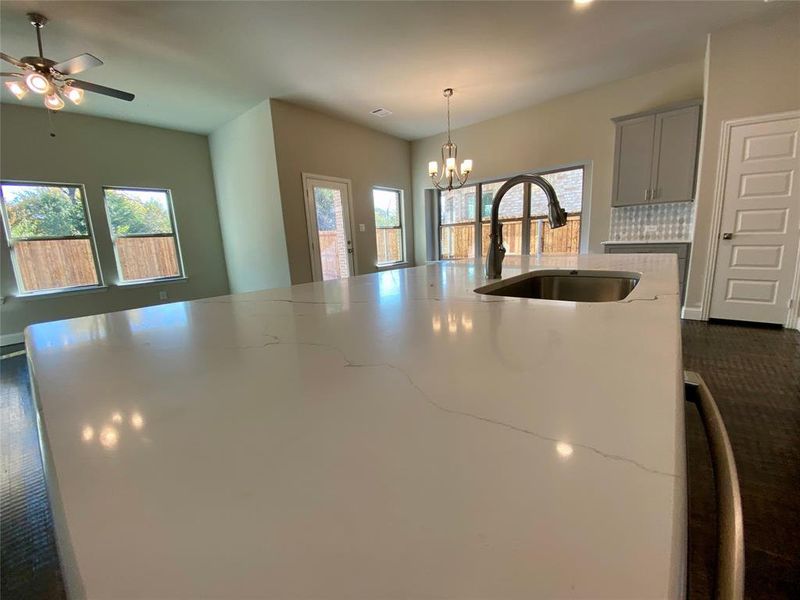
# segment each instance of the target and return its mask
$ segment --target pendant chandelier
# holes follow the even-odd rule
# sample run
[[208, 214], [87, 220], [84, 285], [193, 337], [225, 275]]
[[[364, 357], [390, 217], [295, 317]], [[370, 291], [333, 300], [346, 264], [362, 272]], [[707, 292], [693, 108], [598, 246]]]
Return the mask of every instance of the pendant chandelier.
[[459, 169], [457, 165], [457, 145], [451, 141], [450, 118], [450, 98], [453, 94], [453, 88], [447, 88], [442, 91], [447, 103], [447, 142], [441, 147], [442, 167], [441, 174], [437, 161], [429, 161], [428, 171], [434, 186], [440, 190], [451, 190], [460, 188], [465, 184], [473, 168], [472, 160], [467, 159], [462, 162]]

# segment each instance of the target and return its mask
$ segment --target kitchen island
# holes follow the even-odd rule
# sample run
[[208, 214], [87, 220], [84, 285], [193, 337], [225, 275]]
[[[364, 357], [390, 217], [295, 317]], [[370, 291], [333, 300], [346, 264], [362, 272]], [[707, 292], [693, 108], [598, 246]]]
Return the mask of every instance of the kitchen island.
[[506, 257], [503, 278], [538, 269], [596, 269], [640, 272], [641, 280], [626, 300], [598, 304], [481, 296], [472, 291], [486, 283], [480, 262], [444, 262], [335, 281], [160, 306], [30, 326], [26, 334], [60, 558], [71, 598], [511, 598], [568, 597], [659, 598], [684, 596], [687, 527], [683, 395], [676, 257], [669, 255], [617, 255]]

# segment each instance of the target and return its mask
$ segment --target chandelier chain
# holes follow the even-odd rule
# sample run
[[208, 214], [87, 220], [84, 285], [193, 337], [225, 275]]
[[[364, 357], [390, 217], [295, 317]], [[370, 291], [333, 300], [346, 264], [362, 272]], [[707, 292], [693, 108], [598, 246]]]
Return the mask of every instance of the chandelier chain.
[[451, 130], [450, 107], [450, 97], [449, 95], [445, 98], [447, 98], [447, 120], [448, 140], [448, 144], [452, 143], [451, 142]]

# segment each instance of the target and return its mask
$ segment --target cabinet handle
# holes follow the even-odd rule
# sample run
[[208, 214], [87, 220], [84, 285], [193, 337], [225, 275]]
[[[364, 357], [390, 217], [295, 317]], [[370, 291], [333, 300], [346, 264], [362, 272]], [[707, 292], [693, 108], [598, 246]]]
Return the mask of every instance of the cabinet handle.
[[651, 196], [651, 200], [658, 198], [660, 195], [660, 188], [655, 188], [652, 193]]
[[744, 590], [744, 541], [741, 500], [738, 476], [732, 449], [722, 417], [707, 385], [698, 373], [684, 370], [684, 383], [686, 400], [696, 405], [700, 414], [709, 440], [715, 478], [718, 512], [718, 535], [717, 598], [723, 599], [742, 600]]
[[645, 201], [649, 201], [650, 199], [650, 188], [647, 188], [645, 191]]

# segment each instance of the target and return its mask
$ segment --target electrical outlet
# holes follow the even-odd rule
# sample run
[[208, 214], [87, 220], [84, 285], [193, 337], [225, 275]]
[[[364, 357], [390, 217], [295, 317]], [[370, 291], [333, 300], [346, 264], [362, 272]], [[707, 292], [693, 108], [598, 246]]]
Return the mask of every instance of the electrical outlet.
[[159, 299], [162, 300], [166, 300], [168, 296], [167, 297], [167, 293], [165, 290], [161, 290], [160, 292], [159, 290]]
[[363, 224], [359, 224], [359, 230], [360, 232], [364, 232], [366, 231], [365, 224], [361, 223]]

